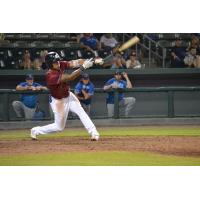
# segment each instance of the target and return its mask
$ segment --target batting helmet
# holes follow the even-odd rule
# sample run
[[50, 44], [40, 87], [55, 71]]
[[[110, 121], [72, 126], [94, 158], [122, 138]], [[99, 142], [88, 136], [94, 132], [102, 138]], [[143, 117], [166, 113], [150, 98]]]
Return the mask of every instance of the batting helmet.
[[45, 62], [47, 66], [47, 67], [51, 68], [53, 63], [57, 62], [58, 61], [62, 60], [58, 53], [54, 52], [49, 52], [45, 57]]

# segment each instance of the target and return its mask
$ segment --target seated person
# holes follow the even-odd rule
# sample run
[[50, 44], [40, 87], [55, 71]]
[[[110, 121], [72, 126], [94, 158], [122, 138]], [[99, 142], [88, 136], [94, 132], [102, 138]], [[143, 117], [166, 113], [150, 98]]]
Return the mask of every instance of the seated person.
[[126, 63], [122, 56], [120, 55], [122, 54], [117, 54], [113, 60], [113, 65], [112, 63], [111, 69], [125, 69], [126, 67]]
[[[114, 91], [109, 90], [111, 89], [115, 89], [119, 88], [123, 89], [128, 88], [132, 88], [132, 85], [128, 77], [127, 73], [123, 72], [124, 73], [120, 73], [119, 71], [116, 71], [113, 78], [107, 81], [103, 89], [106, 91], [108, 91], [108, 96], [106, 100], [108, 115], [108, 117], [113, 117], [114, 115]], [[127, 117], [132, 109], [136, 101], [137, 100], [133, 97], [124, 97], [124, 96], [123, 92], [119, 92], [119, 107], [125, 109], [125, 116]], [[125, 79], [125, 81], [121, 79], [124, 77]]]
[[114, 48], [118, 43], [116, 39], [112, 36], [112, 33], [105, 33], [100, 39], [101, 48], [103, 49], [110, 50]]
[[81, 47], [84, 48], [89, 51], [98, 50], [100, 49], [100, 44], [96, 37], [95, 37], [90, 33], [84, 33], [82, 38], [80, 40]]
[[197, 54], [200, 54], [200, 43], [199, 39], [196, 35], [192, 35], [191, 40], [187, 49], [187, 51], [189, 51], [194, 48], [196, 49]]
[[184, 59], [184, 62], [186, 66], [191, 68], [194, 67], [199, 67], [199, 55], [198, 57], [196, 48], [191, 48], [187, 54]]
[[25, 50], [23, 55], [22, 62], [21, 64], [20, 62], [20, 67], [22, 67], [24, 69], [31, 69], [32, 68], [32, 64], [30, 52], [27, 50]]
[[[38, 105], [38, 96], [35, 94], [22, 94], [20, 100], [21, 101], [13, 101], [12, 104], [13, 108], [16, 113], [17, 117], [22, 117], [22, 112], [24, 112], [25, 118], [26, 119], [32, 119], [34, 116], [36, 109]], [[47, 88], [43, 86], [38, 83], [34, 82], [34, 79], [32, 75], [30, 74], [29, 73], [26, 77], [26, 81], [21, 83], [17, 85], [16, 90], [21, 91], [34, 91], [43, 90], [47, 90]]]
[[181, 39], [179, 38], [177, 38], [175, 42], [175, 46], [172, 48], [171, 53], [171, 66], [174, 67], [184, 67], [184, 61], [183, 61], [186, 54], [186, 49], [183, 47], [181, 47]]
[[94, 86], [90, 80], [89, 77], [89, 75], [85, 73], [84, 75], [83, 73], [81, 80], [79, 81], [75, 87], [75, 88], [74, 92], [77, 97], [80, 101], [80, 102], [82, 105], [84, 109], [87, 113], [89, 116], [91, 107], [91, 101], [92, 97], [94, 94]]
[[136, 69], [141, 68], [141, 64], [137, 58], [136, 53], [133, 51], [129, 56], [129, 58], [126, 62], [126, 67], [129, 69]]

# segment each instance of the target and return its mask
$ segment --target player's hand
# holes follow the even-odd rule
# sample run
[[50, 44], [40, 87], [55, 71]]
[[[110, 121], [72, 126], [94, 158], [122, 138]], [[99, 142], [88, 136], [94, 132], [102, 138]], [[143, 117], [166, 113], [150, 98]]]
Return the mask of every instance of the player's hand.
[[37, 88], [33, 86], [30, 88], [34, 91], [38, 90], [37, 89]]
[[94, 60], [93, 62], [93, 58], [89, 59], [88, 59], [84, 61], [83, 65], [82, 65], [84, 69], [87, 69], [93, 66]]
[[34, 89], [38, 90], [42, 90], [43, 87], [42, 86], [38, 86]]
[[122, 74], [124, 78], [128, 78], [128, 76], [126, 72], [122, 72]]
[[101, 58], [96, 58], [94, 62], [95, 64], [99, 65], [103, 65], [104, 63], [103, 59]]
[[111, 84], [111, 87], [114, 89], [118, 88], [118, 84], [115, 82]]

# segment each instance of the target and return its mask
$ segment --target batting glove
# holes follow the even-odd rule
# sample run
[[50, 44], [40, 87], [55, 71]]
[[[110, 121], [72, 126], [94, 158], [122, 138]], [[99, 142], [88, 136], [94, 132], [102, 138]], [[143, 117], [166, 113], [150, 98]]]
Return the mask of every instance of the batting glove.
[[83, 65], [82, 65], [84, 69], [87, 69], [93, 66], [94, 60], [93, 62], [93, 58], [89, 59], [88, 59], [84, 61]]

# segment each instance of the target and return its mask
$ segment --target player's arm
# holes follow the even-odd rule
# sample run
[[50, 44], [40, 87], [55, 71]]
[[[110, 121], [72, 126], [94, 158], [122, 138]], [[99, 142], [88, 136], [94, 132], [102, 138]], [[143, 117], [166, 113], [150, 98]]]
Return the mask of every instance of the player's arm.
[[108, 80], [104, 86], [103, 88], [105, 91], [110, 89], [114, 87], [111, 86], [113, 86], [113, 82], [110, 80]]
[[85, 60], [86, 59], [76, 59], [78, 60], [73, 60], [69, 61], [69, 68], [77, 68], [81, 66], [79, 65], [83, 65], [83, 64]]
[[127, 84], [126, 88], [133, 88], [133, 86], [126, 72], [123, 72], [123, 76], [126, 80]]
[[63, 74], [61, 77], [60, 81], [63, 82], [67, 82], [75, 80], [78, 76], [79, 77], [84, 70], [89, 68], [93, 66], [93, 62], [92, 59], [88, 59], [90, 60], [85, 60], [83, 64], [79, 67], [80, 68], [74, 71], [70, 74]]
[[79, 100], [84, 100], [84, 97], [80, 96], [81, 92], [81, 88], [82, 88], [79, 82], [75, 87], [74, 92], [74, 93]]
[[16, 88], [16, 90], [21, 91], [28, 90], [28, 86], [17, 85]]
[[82, 90], [82, 94], [84, 95], [84, 99], [86, 100], [91, 98], [93, 96], [94, 92], [94, 87], [95, 86], [91, 85], [89, 91], [87, 92], [84, 90]]

